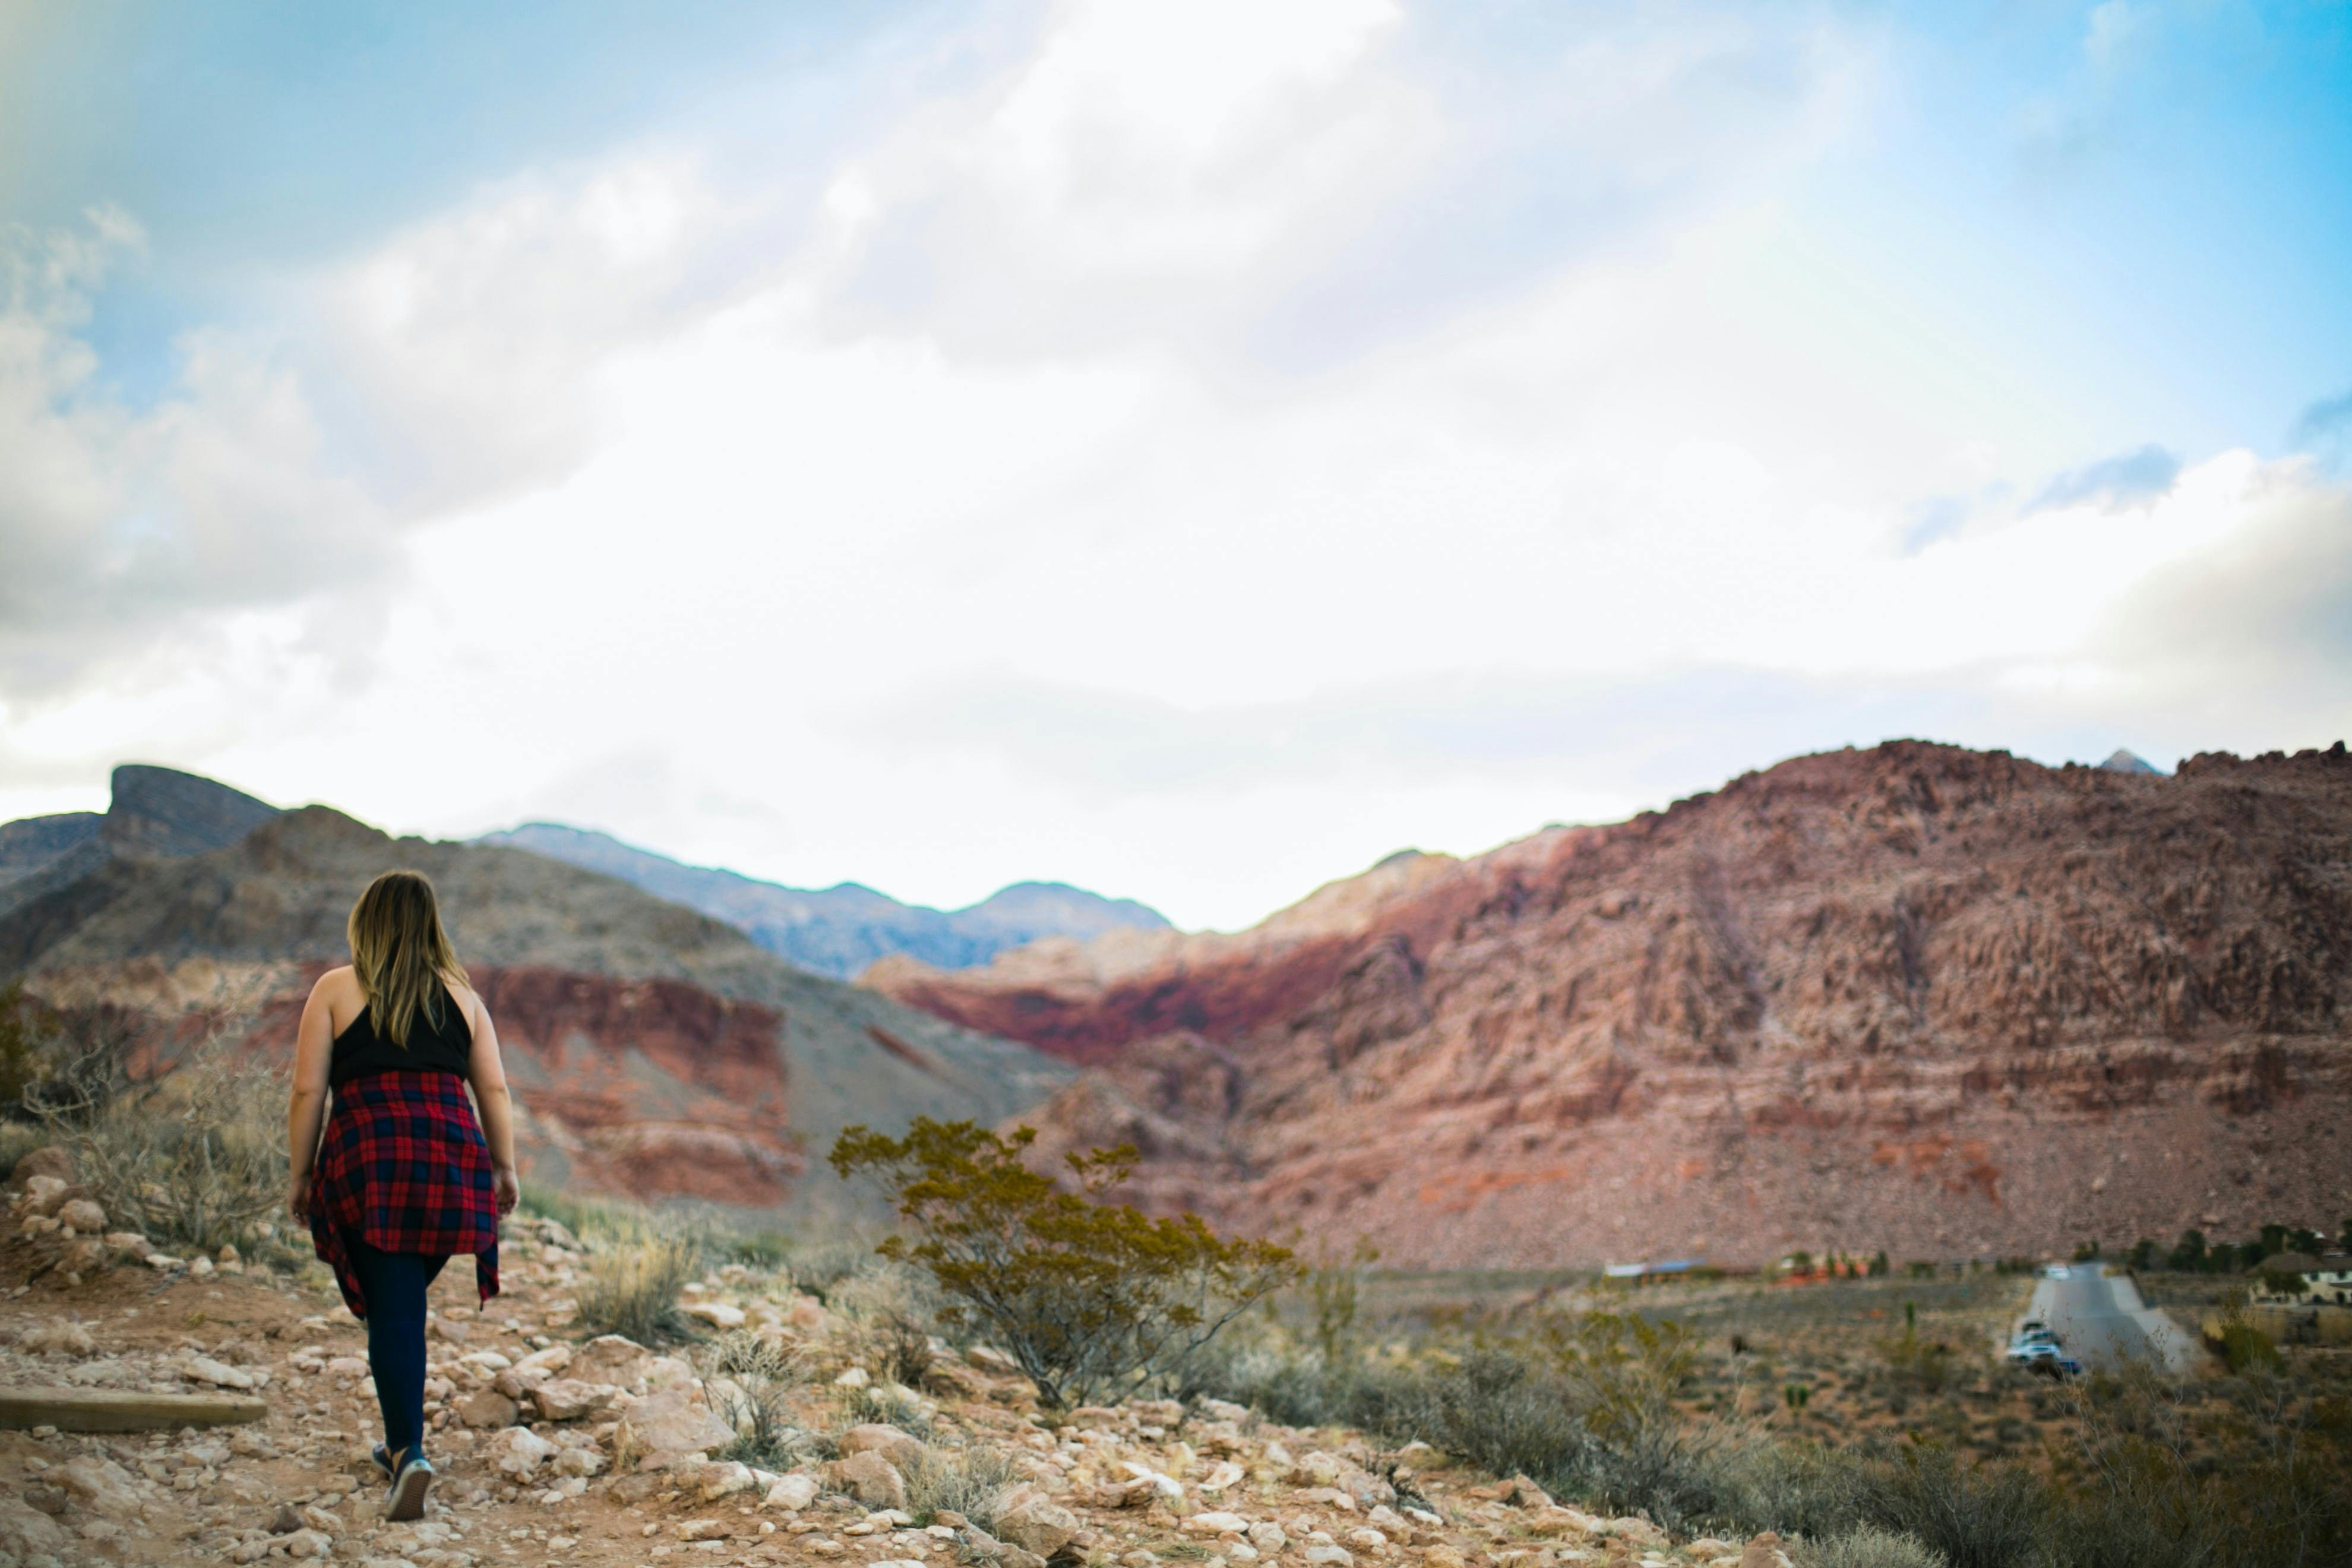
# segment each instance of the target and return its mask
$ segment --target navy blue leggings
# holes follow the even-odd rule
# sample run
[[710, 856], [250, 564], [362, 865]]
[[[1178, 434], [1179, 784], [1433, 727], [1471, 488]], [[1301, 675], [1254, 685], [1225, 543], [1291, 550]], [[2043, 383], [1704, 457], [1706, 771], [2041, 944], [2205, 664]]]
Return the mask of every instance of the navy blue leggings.
[[352, 1237], [347, 1248], [366, 1304], [370, 1362], [383, 1424], [386, 1447], [394, 1457], [421, 1444], [423, 1424], [422, 1405], [426, 1359], [425, 1329], [428, 1289], [447, 1260], [446, 1256], [383, 1252]]

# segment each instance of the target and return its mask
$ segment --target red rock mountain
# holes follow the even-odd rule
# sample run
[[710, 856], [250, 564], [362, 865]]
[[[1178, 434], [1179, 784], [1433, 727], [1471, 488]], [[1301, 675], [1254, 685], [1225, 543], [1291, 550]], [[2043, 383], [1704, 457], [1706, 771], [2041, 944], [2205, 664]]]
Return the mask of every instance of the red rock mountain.
[[203, 1017], [220, 1018], [274, 1062], [288, 1058], [302, 1000], [319, 972], [347, 958], [343, 926], [352, 899], [378, 871], [405, 865], [434, 878], [451, 934], [498, 1023], [517, 1103], [526, 1178], [541, 1185], [650, 1198], [690, 1197], [749, 1207], [833, 1211], [856, 1201], [821, 1164], [835, 1134], [850, 1121], [896, 1129], [914, 1116], [1002, 1118], [1038, 1103], [1071, 1075], [1066, 1066], [1026, 1047], [955, 1027], [863, 990], [793, 968], [732, 928], [607, 877], [515, 849], [390, 837], [322, 805], [281, 813], [193, 775], [125, 768], [102, 828], [74, 819], [41, 819], [0, 835], [0, 849], [15, 847], [14, 879], [0, 886], [0, 977], [54, 1003], [102, 1002], [144, 1020], [158, 1060]]
[[886, 960], [865, 984], [961, 1026], [1024, 1040], [1090, 1068], [1033, 1117], [1047, 1150], [1129, 1139], [1144, 1151], [1143, 1197], [1339, 1248], [1368, 1236], [1393, 1260], [1433, 1265], [1573, 1265], [1692, 1254], [1754, 1261], [1792, 1246], [1927, 1258], [2036, 1252], [2277, 1220], [2336, 1228], [2352, 1207], [2352, 765], [2343, 748], [2248, 760], [2200, 756], [2173, 776], [2068, 766], [1908, 742], [1799, 759], [1615, 826], [1556, 828], [1473, 859], [1404, 854], [1235, 935], [1118, 932], [1087, 944], [1044, 942], [955, 973]]

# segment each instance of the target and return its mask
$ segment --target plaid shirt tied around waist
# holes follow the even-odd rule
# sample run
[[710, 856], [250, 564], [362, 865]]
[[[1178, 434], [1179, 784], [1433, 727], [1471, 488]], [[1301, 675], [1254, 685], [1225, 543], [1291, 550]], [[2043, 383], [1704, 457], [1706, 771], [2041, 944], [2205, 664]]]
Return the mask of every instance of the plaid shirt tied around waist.
[[491, 1161], [463, 1079], [447, 1072], [393, 1070], [354, 1079], [337, 1089], [310, 1185], [309, 1221], [317, 1255], [332, 1268], [349, 1310], [364, 1320], [367, 1307], [349, 1253], [353, 1237], [383, 1252], [431, 1255], [474, 1254], [480, 1300], [498, 1293], [498, 1221]]

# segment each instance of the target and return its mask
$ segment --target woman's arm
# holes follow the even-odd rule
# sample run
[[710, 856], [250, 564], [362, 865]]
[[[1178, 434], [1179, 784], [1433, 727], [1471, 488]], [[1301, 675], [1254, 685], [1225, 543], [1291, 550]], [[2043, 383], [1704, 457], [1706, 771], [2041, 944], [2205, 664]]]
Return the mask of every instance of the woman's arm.
[[288, 1121], [289, 1173], [289, 1212], [297, 1223], [307, 1223], [308, 1194], [322, 1131], [332, 1046], [331, 1015], [327, 996], [329, 976], [321, 976], [309, 995], [299, 1023]]
[[495, 1027], [486, 1005], [469, 991], [474, 1016], [468, 1078], [493, 1164], [496, 1202], [501, 1216], [512, 1211], [519, 1200], [520, 1191], [513, 1142], [511, 1104]]

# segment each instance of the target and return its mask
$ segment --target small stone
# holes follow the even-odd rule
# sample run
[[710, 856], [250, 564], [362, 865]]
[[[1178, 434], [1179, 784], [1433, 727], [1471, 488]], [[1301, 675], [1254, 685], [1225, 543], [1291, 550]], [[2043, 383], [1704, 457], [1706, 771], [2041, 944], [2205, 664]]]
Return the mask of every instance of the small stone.
[[1352, 1568], [1354, 1556], [1345, 1548], [1335, 1543], [1309, 1545], [1301, 1552], [1302, 1560], [1312, 1568]]
[[681, 1309], [686, 1315], [698, 1319], [722, 1330], [731, 1330], [742, 1327], [746, 1321], [746, 1315], [742, 1309], [717, 1300], [703, 1300], [687, 1304]]
[[835, 1378], [835, 1383], [836, 1386], [854, 1389], [866, 1387], [871, 1382], [870, 1376], [863, 1367], [853, 1366], [847, 1369]]
[[676, 1528], [676, 1534], [680, 1541], [689, 1542], [728, 1539], [731, 1532], [727, 1523], [717, 1520], [705, 1519], [682, 1521]]
[[105, 1210], [97, 1203], [88, 1198], [76, 1198], [65, 1202], [56, 1210], [56, 1217], [66, 1226], [81, 1235], [97, 1236], [103, 1234], [109, 1222]]
[[1288, 1546], [1288, 1538], [1281, 1527], [1271, 1521], [1260, 1521], [1251, 1525], [1246, 1533], [1251, 1542], [1262, 1552], [1269, 1553], [1280, 1553]]
[[620, 1391], [612, 1384], [586, 1383], [569, 1378], [554, 1378], [530, 1386], [527, 1394], [544, 1420], [558, 1422], [572, 1421], [600, 1414], [610, 1406]]
[[190, 1273], [194, 1278], [204, 1278], [211, 1276], [215, 1270], [215, 1266], [210, 1258], [200, 1256], [186, 1264]]
[[529, 1480], [541, 1464], [555, 1456], [558, 1451], [556, 1446], [525, 1427], [509, 1427], [494, 1437], [488, 1447], [495, 1470], [518, 1480]]
[[622, 1414], [614, 1436], [615, 1450], [625, 1457], [704, 1452], [723, 1448], [736, 1440], [736, 1431], [714, 1414], [695, 1389], [667, 1389], [640, 1400]]
[[921, 1460], [927, 1450], [920, 1441], [897, 1426], [885, 1424], [869, 1423], [852, 1426], [839, 1437], [839, 1449], [844, 1458], [864, 1452], [876, 1452], [902, 1469]]
[[1242, 1533], [1247, 1531], [1249, 1522], [1237, 1514], [1224, 1511], [1204, 1511], [1184, 1519], [1181, 1526], [1185, 1532], [1215, 1535], [1228, 1532]]
[[903, 1474], [877, 1452], [868, 1451], [848, 1456], [827, 1468], [834, 1483], [866, 1506], [905, 1509], [908, 1500]]
[[23, 1334], [18, 1342], [20, 1347], [34, 1353], [61, 1353], [78, 1356], [89, 1356], [95, 1352], [95, 1342], [88, 1327], [77, 1321], [58, 1320], [39, 1325]]
[[1076, 1516], [1034, 1486], [1018, 1487], [1000, 1503], [994, 1535], [1039, 1556], [1049, 1558], [1071, 1542], [1080, 1527]]
[[621, 1335], [608, 1334], [593, 1339], [577, 1350], [567, 1370], [571, 1375], [584, 1381], [625, 1385], [635, 1383], [651, 1353], [643, 1346]]
[[137, 1514], [142, 1500], [134, 1478], [112, 1460], [85, 1455], [45, 1472], [46, 1477], [72, 1495], [92, 1511], [110, 1518]]
[[490, 1429], [512, 1426], [520, 1417], [520, 1408], [514, 1401], [492, 1388], [479, 1388], [456, 1401], [451, 1407], [461, 1423], [469, 1428]]
[[190, 1378], [217, 1386], [239, 1389], [251, 1389], [257, 1385], [257, 1378], [251, 1373], [207, 1357], [193, 1355], [182, 1363], [184, 1371]]
[[705, 1466], [698, 1473], [699, 1495], [704, 1501], [710, 1501], [752, 1489], [756, 1481], [750, 1468], [739, 1462], [728, 1461]]
[[284, 1543], [287, 1555], [297, 1558], [325, 1558], [332, 1553], [332, 1538], [324, 1532], [314, 1529], [302, 1529], [295, 1531], [286, 1537]]
[[1379, 1530], [1370, 1528], [1360, 1528], [1348, 1532], [1343, 1539], [1349, 1547], [1362, 1551], [1374, 1552], [1384, 1552], [1389, 1544], [1387, 1537]]
[[817, 1477], [805, 1471], [794, 1471], [782, 1476], [769, 1489], [763, 1500], [762, 1506], [793, 1511], [804, 1510], [813, 1504], [822, 1489]]
[[69, 1148], [61, 1144], [48, 1144], [31, 1150], [19, 1159], [12, 1169], [9, 1179], [28, 1188], [36, 1177], [56, 1180], [61, 1188], [71, 1181], [75, 1174], [75, 1162]]

